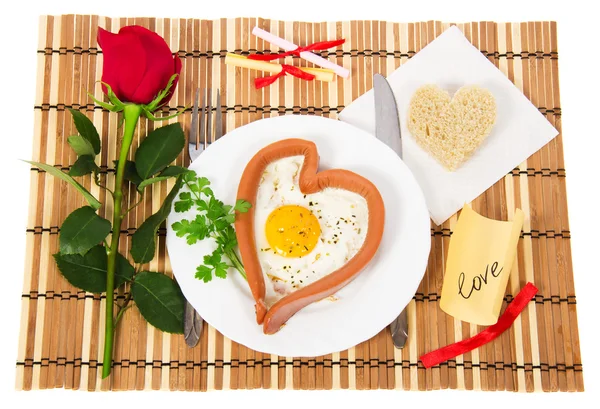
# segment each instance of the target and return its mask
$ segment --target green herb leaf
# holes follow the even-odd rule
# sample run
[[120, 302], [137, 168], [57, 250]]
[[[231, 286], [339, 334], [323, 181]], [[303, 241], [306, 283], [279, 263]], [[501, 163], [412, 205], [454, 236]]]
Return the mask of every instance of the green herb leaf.
[[220, 248], [216, 248], [210, 256], [204, 256], [204, 263], [212, 267], [214, 271], [216, 276], [220, 278], [226, 278], [227, 270], [229, 267], [228, 263], [222, 262], [223, 250]]
[[183, 148], [185, 143], [185, 138], [184, 133], [179, 123], [173, 123], [159, 128], [149, 133], [137, 149], [135, 157], [135, 161], [137, 172], [142, 179], [146, 179], [159, 172], [176, 159]]
[[223, 229], [219, 232], [219, 236], [217, 238], [217, 243], [222, 247], [224, 252], [231, 250], [237, 246], [237, 239], [235, 231], [231, 225], [229, 225]]
[[[62, 274], [69, 283], [82, 290], [93, 293], [102, 293], [106, 291], [107, 259], [106, 248], [100, 244], [90, 249], [84, 256], [77, 254], [67, 255], [59, 253], [53, 255], [59, 269]], [[117, 253], [115, 279], [115, 288], [119, 287], [126, 281], [130, 281], [133, 277], [135, 271], [127, 259], [120, 254]]]
[[175, 202], [174, 208], [177, 213], [178, 211], [178, 213], [187, 211], [192, 208], [194, 202], [191, 196], [191, 192], [180, 192], [179, 197], [180, 201]]
[[81, 192], [87, 201], [93, 208], [97, 210], [101, 207], [101, 203], [86, 189], [76, 181], [72, 177], [58, 169], [52, 166], [45, 164], [37, 162], [31, 161], [24, 161], [38, 167], [50, 174], [63, 180], [69, 183], [75, 187], [79, 192]]
[[205, 265], [197, 266], [195, 277], [205, 282], [205, 283], [211, 281], [213, 272], [216, 277], [225, 279], [227, 276], [227, 271], [230, 266], [226, 262], [222, 262], [223, 250], [220, 246], [216, 248], [211, 255], [205, 255], [203, 259]]
[[147, 179], [142, 181], [137, 187], [138, 191], [142, 192], [146, 186], [166, 180], [172, 177], [175, 177], [188, 171], [187, 169], [182, 167], [176, 166], [169, 166], [157, 176], [153, 178]]
[[158, 211], [143, 222], [132, 237], [131, 255], [136, 263], [147, 263], [153, 259], [156, 249], [156, 235], [159, 227], [166, 219], [172, 208], [173, 202], [183, 183], [183, 177], [179, 176], [170, 192], [165, 199], [161, 207]]
[[226, 229], [229, 225], [231, 223], [224, 219], [219, 219], [214, 221], [215, 227], [216, 230], [219, 231]]
[[220, 263], [219, 265], [215, 267], [215, 276], [217, 276], [219, 278], [225, 279], [227, 276], [227, 270], [229, 267], [227, 263]]
[[189, 170], [184, 176], [184, 182], [189, 183], [195, 183], [197, 176], [196, 172], [192, 170]]
[[199, 178], [198, 178], [195, 184], [197, 187], [198, 191], [204, 193], [208, 196], [214, 196], [214, 195], [210, 189], [205, 189], [210, 185], [210, 181], [205, 177], [201, 177]]
[[205, 215], [197, 215], [195, 219], [191, 222], [188, 220], [182, 220], [179, 222], [172, 223], [172, 227], [178, 237], [182, 237], [187, 236], [187, 242], [191, 245], [208, 237], [209, 231], [207, 224]]
[[78, 254], [83, 255], [106, 238], [110, 232], [111, 226], [109, 221], [97, 215], [95, 210], [92, 207], [84, 206], [72, 212], [65, 220], [61, 226], [59, 239], [60, 249], [60, 253], [64, 255], [71, 254]]
[[196, 278], [206, 283], [211, 281], [212, 279], [212, 269], [204, 265], [201, 265], [197, 267], [195, 277]]
[[86, 115], [79, 111], [73, 109], [69, 109], [73, 117], [74, 122], [77, 129], [80, 135], [88, 141], [89, 141], [93, 148], [95, 154], [100, 153], [100, 140], [99, 135], [94, 125], [90, 119]]
[[163, 274], [152, 272], [142, 272], [137, 274], [131, 288], [133, 299], [143, 317], [153, 326], [165, 332], [172, 333], [183, 333], [183, 320], [185, 304], [185, 299], [179, 287], [175, 281]]
[[241, 213], [245, 213], [251, 208], [251, 204], [248, 202], [242, 199], [238, 199], [236, 202], [234, 209], [235, 210]]
[[[242, 212], [247, 212], [251, 204], [243, 200], [238, 200], [235, 206], [227, 205], [214, 197], [214, 193], [210, 188], [210, 181], [205, 177], [198, 177], [194, 171], [189, 171], [184, 174], [183, 179], [190, 192], [182, 192], [179, 196], [179, 201], [175, 203], [175, 211], [184, 212], [189, 210], [195, 205], [199, 213], [194, 220], [183, 220], [173, 223], [172, 227], [178, 237], [185, 237], [188, 244], [192, 245], [206, 238], [214, 238], [218, 245], [212, 254], [204, 257], [204, 264], [199, 266], [196, 271], [195, 277], [205, 282], [211, 281], [213, 274], [220, 278], [226, 278], [228, 269], [232, 267], [236, 268], [245, 279], [245, 272], [234, 247], [238, 244], [234, 229], [232, 225], [235, 221], [235, 210]], [[231, 265], [221, 259], [225, 256], [231, 261]]]
[[214, 220], [220, 217], [220, 216], [224, 214], [223, 204], [224, 203], [212, 197], [211, 197], [208, 204], [207, 215], [208, 219]]
[[88, 155], [80, 156], [72, 166], [69, 172], [69, 175], [74, 177], [87, 175], [93, 172], [98, 172], [100, 169], [96, 164], [93, 156]]
[[89, 155], [94, 157], [96, 154], [92, 145], [87, 139], [80, 135], [68, 136], [67, 141], [68, 143], [76, 153], [78, 156], [85, 155]]

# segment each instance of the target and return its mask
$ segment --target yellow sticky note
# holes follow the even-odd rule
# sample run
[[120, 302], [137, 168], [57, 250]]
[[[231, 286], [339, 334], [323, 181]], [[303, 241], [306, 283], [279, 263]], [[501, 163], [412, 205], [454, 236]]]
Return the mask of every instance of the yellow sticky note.
[[450, 242], [440, 303], [440, 309], [459, 320], [480, 325], [492, 325], [497, 322], [511, 269], [515, 258], [519, 236], [523, 225], [524, 215], [520, 209], [516, 209], [513, 221], [501, 221], [483, 217], [469, 207], [464, 206], [454, 229]]

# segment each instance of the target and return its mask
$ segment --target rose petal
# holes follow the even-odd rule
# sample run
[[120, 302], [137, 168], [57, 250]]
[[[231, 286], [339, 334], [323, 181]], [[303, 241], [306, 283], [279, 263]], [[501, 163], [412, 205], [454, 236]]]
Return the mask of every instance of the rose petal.
[[171, 76], [175, 73], [173, 63], [173, 56], [171, 51], [163, 38], [156, 33], [140, 26], [128, 26], [121, 29], [120, 32], [136, 36], [143, 46], [146, 53], [146, 70], [133, 96], [134, 100], [145, 103], [151, 102], [161, 90], [165, 88]]
[[119, 99], [124, 102], [144, 103], [134, 99], [134, 94], [140, 83], [146, 70], [146, 53], [142, 44], [136, 36], [126, 32], [117, 34], [112, 33], [100, 28], [98, 34], [97, 40], [103, 52], [103, 68], [102, 81], [109, 84]]

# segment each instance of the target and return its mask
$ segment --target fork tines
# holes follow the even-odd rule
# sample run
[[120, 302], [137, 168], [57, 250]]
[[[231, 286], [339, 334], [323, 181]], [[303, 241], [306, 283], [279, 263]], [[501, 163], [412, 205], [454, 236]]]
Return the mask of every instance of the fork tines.
[[[216, 92], [216, 105], [213, 107], [212, 102], [212, 89], [208, 88], [203, 94], [201, 105], [199, 137], [205, 147], [217, 139], [222, 136], [222, 121], [221, 98], [219, 90], [218, 88]], [[214, 109], [215, 113], [214, 125], [213, 122], [213, 109]]]
[[212, 88], [202, 89], [202, 99], [198, 102], [200, 89], [197, 89], [192, 114], [192, 128], [190, 133], [189, 146], [190, 157], [192, 161], [203, 151], [206, 146], [218, 139], [222, 136], [222, 111], [220, 90], [216, 89], [216, 104], [214, 107], [215, 113], [214, 126], [213, 124], [212, 113], [213, 109], [212, 100]]

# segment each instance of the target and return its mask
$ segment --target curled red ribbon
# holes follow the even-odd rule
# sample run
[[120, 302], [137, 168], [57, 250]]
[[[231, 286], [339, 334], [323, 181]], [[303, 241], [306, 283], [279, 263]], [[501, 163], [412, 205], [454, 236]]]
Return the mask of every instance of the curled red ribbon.
[[278, 73], [274, 75], [266, 77], [260, 78], [255, 78], [255, 87], [258, 89], [264, 87], [273, 83], [278, 79], [288, 74], [306, 80], [312, 80], [316, 77], [314, 75], [304, 71], [297, 67], [285, 64], [282, 64], [282, 70]]
[[505, 311], [495, 324], [489, 327], [480, 333], [470, 338], [447, 346], [423, 355], [420, 358], [426, 368], [429, 368], [447, 360], [470, 351], [487, 343], [493, 340], [499, 336], [510, 327], [517, 317], [527, 305], [532, 298], [534, 297], [538, 290], [532, 283], [528, 282], [525, 286], [508, 306]]
[[319, 51], [338, 46], [344, 43], [345, 39], [336, 40], [319, 42], [318, 42], [302, 47], [298, 47], [293, 50], [277, 54], [262, 55], [258, 54], [252, 54], [248, 56], [249, 59], [265, 61], [270, 61], [291, 55], [295, 55], [299, 56], [301, 52], [310, 51]]

